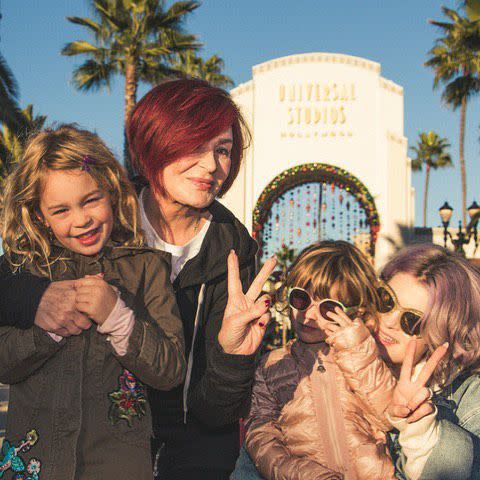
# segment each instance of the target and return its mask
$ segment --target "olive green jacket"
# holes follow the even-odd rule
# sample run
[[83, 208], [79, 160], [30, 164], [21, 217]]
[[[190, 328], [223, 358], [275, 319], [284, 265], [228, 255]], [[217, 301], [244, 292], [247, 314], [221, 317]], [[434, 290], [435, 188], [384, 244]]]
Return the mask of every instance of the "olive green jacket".
[[169, 254], [148, 249], [106, 246], [99, 255], [90, 257], [68, 252], [69, 261], [55, 263], [52, 268], [52, 280], [76, 279], [103, 272], [105, 281], [119, 289], [121, 298], [135, 313], [135, 323], [129, 339], [127, 353], [123, 356], [117, 356], [106, 336], [98, 332], [95, 324], [81, 335], [65, 338], [57, 342], [36, 326], [27, 330], [8, 327], [0, 327], [0, 382], [11, 385], [6, 437], [0, 468], [6, 471], [5, 479], [14, 474], [11, 470], [25, 468], [29, 473], [37, 471], [35, 479], [61, 480], [118, 479], [152, 479], [152, 470], [150, 449], [151, 415], [143, 384], [167, 391], [183, 382], [185, 367], [183, 331], [170, 280]]

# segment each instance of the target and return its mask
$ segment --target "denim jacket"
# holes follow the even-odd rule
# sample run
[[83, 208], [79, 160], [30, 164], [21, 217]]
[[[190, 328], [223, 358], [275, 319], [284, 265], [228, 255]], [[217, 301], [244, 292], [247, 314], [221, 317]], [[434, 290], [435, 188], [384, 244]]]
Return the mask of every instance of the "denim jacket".
[[[428, 459], [419, 480], [480, 480], [480, 377], [477, 373], [468, 377], [463, 376], [455, 380], [452, 385], [447, 387], [433, 399], [438, 410], [437, 419], [440, 424], [440, 437]], [[405, 457], [399, 449], [397, 435], [393, 434], [391, 439], [393, 444], [391, 449], [396, 459], [397, 477], [401, 479], [408, 479], [404, 472]]]

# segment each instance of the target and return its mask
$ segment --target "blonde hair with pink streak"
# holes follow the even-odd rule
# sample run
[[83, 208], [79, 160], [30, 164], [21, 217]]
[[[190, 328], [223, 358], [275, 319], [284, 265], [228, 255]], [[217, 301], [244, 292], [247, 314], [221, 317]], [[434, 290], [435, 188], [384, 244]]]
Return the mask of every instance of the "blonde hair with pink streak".
[[32, 263], [40, 273], [48, 274], [51, 264], [62, 259], [52, 256], [51, 239], [47, 228], [41, 220], [40, 203], [44, 180], [48, 171], [86, 170], [99, 186], [109, 194], [115, 221], [112, 233], [112, 239], [125, 246], [142, 246], [143, 236], [139, 223], [138, 202], [133, 188], [127, 178], [125, 170], [116, 160], [113, 154], [97, 135], [73, 125], [62, 125], [58, 127], [46, 129], [30, 137], [21, 160], [6, 180], [4, 201], [0, 219], [3, 249], [8, 260], [15, 269]]

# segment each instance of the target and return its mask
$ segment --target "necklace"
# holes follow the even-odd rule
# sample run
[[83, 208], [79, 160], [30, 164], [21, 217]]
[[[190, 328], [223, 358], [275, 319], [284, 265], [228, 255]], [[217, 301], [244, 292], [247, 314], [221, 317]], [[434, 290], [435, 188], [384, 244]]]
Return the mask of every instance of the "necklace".
[[200, 222], [201, 218], [202, 217], [198, 216], [195, 223], [194, 230], [193, 229], [194, 236], [196, 236]]

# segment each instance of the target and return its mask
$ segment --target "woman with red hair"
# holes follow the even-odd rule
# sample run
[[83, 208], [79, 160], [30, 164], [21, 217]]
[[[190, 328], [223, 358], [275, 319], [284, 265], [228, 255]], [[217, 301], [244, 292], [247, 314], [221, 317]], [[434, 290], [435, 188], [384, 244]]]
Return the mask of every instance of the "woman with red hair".
[[215, 199], [228, 191], [239, 172], [243, 153], [246, 128], [240, 112], [228, 93], [201, 80], [182, 79], [166, 82], [155, 87], [137, 103], [127, 125], [127, 134], [132, 162], [147, 184], [139, 193], [142, 224], [149, 245], [172, 254], [171, 277], [183, 321], [188, 362], [187, 376], [183, 385], [169, 392], [150, 391], [150, 400], [153, 412], [158, 478], [173, 479], [226, 479], [233, 469], [239, 446], [238, 421], [248, 401], [254, 371], [255, 355], [264, 333], [265, 319], [257, 318], [267, 312], [269, 302], [265, 296], [257, 306], [257, 310], [242, 328], [232, 328], [232, 317], [223, 318], [227, 302], [227, 256], [230, 273], [228, 299], [230, 313], [243, 309], [242, 301], [255, 302], [265, 279], [265, 273], [252, 285], [252, 289], [245, 297], [242, 292], [253, 280], [257, 246], [243, 225]]
[[[184, 328], [188, 366], [184, 384], [168, 392], [150, 390], [149, 397], [153, 419], [155, 468], [158, 479], [228, 479], [239, 452], [239, 418], [243, 415], [250, 396], [256, 357], [268, 320], [269, 298], [260, 295], [262, 287], [275, 265], [275, 259], [268, 260], [254, 280], [256, 244], [242, 224], [215, 199], [228, 191], [239, 172], [247, 130], [241, 115], [228, 93], [201, 80], [181, 79], [166, 82], [153, 88], [136, 105], [127, 124], [127, 133], [132, 161], [144, 182], [139, 194], [141, 223], [148, 246], [171, 253], [171, 277]], [[7, 324], [25, 329], [32, 327], [65, 336], [79, 335], [91, 326], [91, 321], [75, 309], [75, 281], [51, 282], [26, 277], [27, 273], [0, 272], [0, 325]]]

